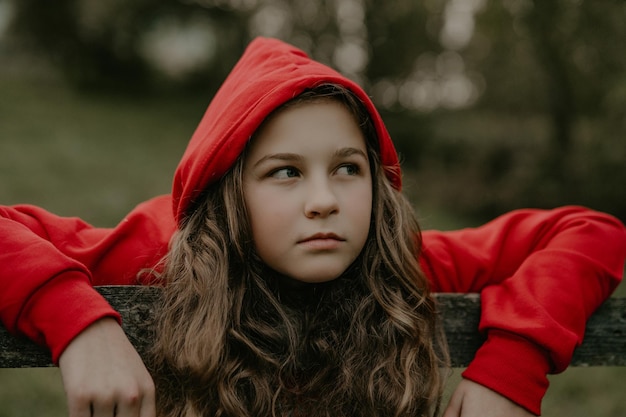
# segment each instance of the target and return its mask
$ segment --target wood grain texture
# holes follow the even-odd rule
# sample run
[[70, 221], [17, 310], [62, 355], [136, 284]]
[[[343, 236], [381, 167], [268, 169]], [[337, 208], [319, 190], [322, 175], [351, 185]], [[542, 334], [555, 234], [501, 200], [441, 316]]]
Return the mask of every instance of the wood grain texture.
[[[591, 318], [588, 323], [584, 342], [575, 352], [571, 366], [626, 366], [626, 298], [611, 298], [605, 302]], [[480, 314], [480, 297], [476, 294], [439, 294], [437, 298], [453, 367], [466, 367], [483, 341], [483, 336], [477, 332]], [[154, 310], [160, 300], [160, 290], [156, 288], [133, 286], [109, 286], [96, 288], [122, 316], [124, 330], [133, 344], [142, 356], [151, 344]], [[0, 368], [44, 367], [53, 366], [49, 352], [28, 340], [11, 335], [0, 325]]]

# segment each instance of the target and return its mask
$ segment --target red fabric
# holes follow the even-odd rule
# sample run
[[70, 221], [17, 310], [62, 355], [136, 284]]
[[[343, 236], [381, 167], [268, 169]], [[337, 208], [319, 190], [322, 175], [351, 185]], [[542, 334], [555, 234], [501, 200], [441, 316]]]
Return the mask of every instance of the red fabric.
[[621, 223], [609, 216], [577, 207], [566, 207], [550, 211], [519, 210], [501, 217], [480, 228], [448, 232], [424, 232], [421, 264], [431, 279], [435, 292], [480, 292], [482, 307], [480, 330], [487, 333], [487, 340], [463, 375], [504, 395], [534, 413], [539, 415], [541, 400], [548, 386], [547, 373], [563, 371], [570, 362], [574, 348], [581, 343], [587, 319], [614, 289], [622, 278], [626, 251], [626, 233]]
[[8, 331], [24, 334], [30, 338], [49, 347], [55, 362], [69, 342], [79, 333], [96, 320], [106, 316], [116, 317], [119, 321], [119, 316], [91, 286], [98, 285], [138, 284], [137, 275], [141, 269], [154, 266], [166, 252], [169, 239], [175, 228], [175, 224], [171, 215], [171, 197], [159, 197], [140, 205], [132, 212], [114, 229], [95, 228], [79, 219], [58, 217], [40, 208], [26, 205], [0, 208], [0, 318]]
[[[50, 347], [55, 362], [73, 337], [101, 317], [120, 317], [91, 286], [96, 285], [119, 285], [144, 283], [136, 278], [142, 269], [154, 267], [166, 252], [168, 243], [177, 223], [203, 188], [226, 172], [260, 122], [278, 105], [296, 95], [306, 87], [325, 81], [338, 82], [350, 88], [365, 101], [377, 127], [382, 157], [389, 179], [397, 189], [401, 187], [397, 156], [379, 115], [363, 91], [356, 85], [335, 72], [308, 59], [301, 51], [274, 40], [259, 39], [253, 42], [214, 99], [195, 133], [175, 175], [172, 196], [161, 196], [137, 206], [115, 229], [96, 228], [76, 218], [62, 218], [34, 206], [0, 207], [0, 319], [11, 332], [22, 334]], [[546, 372], [560, 372], [569, 363], [573, 349], [582, 339], [586, 319], [611, 292], [621, 279], [626, 255], [626, 233], [622, 224], [610, 216], [575, 206], [549, 211], [523, 210], [510, 213], [480, 228], [449, 232], [423, 232], [424, 250], [420, 260], [436, 292], [481, 292], [483, 307], [480, 330], [486, 332], [487, 340], [463, 375], [496, 391], [537, 414], [547, 385]]]

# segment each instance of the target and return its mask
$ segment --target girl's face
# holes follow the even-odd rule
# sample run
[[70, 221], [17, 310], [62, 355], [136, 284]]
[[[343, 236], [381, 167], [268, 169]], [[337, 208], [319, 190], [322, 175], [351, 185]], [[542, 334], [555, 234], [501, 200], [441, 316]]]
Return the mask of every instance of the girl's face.
[[254, 139], [244, 162], [244, 194], [257, 253], [270, 268], [297, 281], [315, 283], [330, 281], [340, 276], [358, 256], [364, 246], [369, 232], [372, 202], [372, 180], [364, 137], [352, 114], [340, 103], [328, 100], [302, 104], [283, 109], [265, 124]]

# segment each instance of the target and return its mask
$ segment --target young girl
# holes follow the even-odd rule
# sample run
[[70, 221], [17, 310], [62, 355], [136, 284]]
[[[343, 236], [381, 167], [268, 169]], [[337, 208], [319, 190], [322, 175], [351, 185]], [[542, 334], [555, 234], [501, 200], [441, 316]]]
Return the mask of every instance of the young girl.
[[[114, 229], [98, 229], [72, 218], [60, 218], [33, 206], [3, 207], [0, 220], [0, 315], [7, 329], [48, 345], [62, 372], [71, 416], [219, 415], [223, 416], [428, 415], [436, 411], [441, 391], [440, 367], [445, 357], [437, 347], [439, 335], [431, 292], [480, 292], [483, 305], [480, 329], [487, 337], [445, 410], [444, 416], [526, 416], [540, 413], [540, 401], [547, 387], [546, 373], [563, 371], [582, 338], [586, 320], [621, 280], [626, 252], [626, 235], [622, 223], [607, 215], [572, 206], [551, 211], [523, 210], [507, 214], [482, 227], [454, 232], [420, 232], [411, 209], [401, 193], [401, 176], [396, 152], [376, 109], [360, 87], [329, 68], [309, 59], [302, 51], [273, 39], [257, 39], [250, 45], [209, 106], [176, 172], [172, 195], [158, 197], [139, 206]], [[164, 285], [165, 299], [158, 313], [157, 341], [148, 364], [157, 386], [156, 404], [151, 376], [115, 321], [120, 316], [93, 290], [92, 285], [137, 283]]]

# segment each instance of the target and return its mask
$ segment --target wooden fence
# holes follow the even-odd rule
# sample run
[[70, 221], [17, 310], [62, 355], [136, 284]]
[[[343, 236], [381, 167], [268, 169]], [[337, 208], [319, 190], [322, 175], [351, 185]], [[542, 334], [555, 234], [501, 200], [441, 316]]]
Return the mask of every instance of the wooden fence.
[[[626, 298], [611, 298], [604, 303], [589, 320], [583, 344], [576, 350], [571, 366], [626, 366]], [[480, 316], [480, 297], [476, 294], [438, 294], [437, 296], [450, 352], [453, 367], [464, 367], [468, 365], [483, 340], [477, 330]], [[153, 310], [159, 299], [160, 289], [132, 286], [109, 286], [96, 288], [122, 316], [124, 331], [142, 356], [151, 343], [151, 331]], [[48, 351], [26, 339], [13, 337], [0, 325], [0, 368], [48, 367], [53, 365]]]

